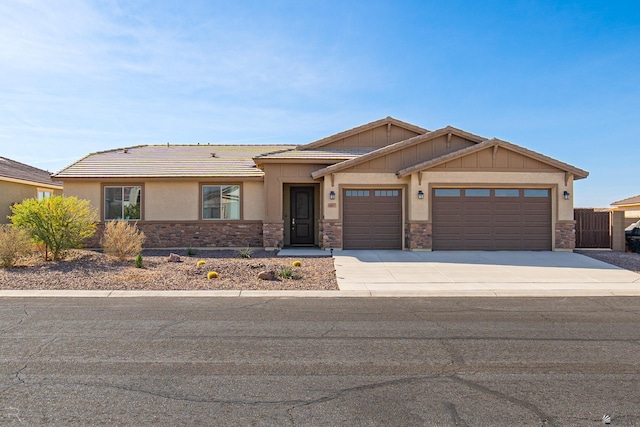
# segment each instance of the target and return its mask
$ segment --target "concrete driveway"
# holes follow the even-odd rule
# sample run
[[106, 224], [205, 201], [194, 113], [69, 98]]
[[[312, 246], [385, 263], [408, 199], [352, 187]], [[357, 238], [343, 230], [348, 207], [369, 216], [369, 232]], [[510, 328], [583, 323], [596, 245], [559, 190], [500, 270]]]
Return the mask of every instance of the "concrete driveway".
[[640, 275], [582, 255], [568, 252], [485, 252], [481, 251], [423, 252], [371, 250], [359, 251], [346, 250], [334, 253], [336, 273], [340, 290], [346, 295], [350, 293], [359, 294], [367, 293], [372, 296], [577, 296], [640, 296]]

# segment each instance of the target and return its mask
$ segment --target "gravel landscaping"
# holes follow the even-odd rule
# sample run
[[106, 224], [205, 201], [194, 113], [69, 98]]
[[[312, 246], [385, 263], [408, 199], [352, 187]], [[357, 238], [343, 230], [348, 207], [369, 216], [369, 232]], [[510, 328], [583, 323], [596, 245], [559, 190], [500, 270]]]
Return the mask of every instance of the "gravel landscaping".
[[[43, 290], [67, 289], [76, 290], [338, 290], [332, 257], [276, 257], [273, 252], [257, 250], [252, 253], [250, 258], [240, 258], [238, 251], [220, 250], [200, 250], [192, 257], [185, 256], [185, 251], [143, 250], [143, 268], [136, 268], [133, 260], [119, 261], [99, 252], [87, 250], [74, 250], [61, 262], [44, 262], [41, 256], [23, 260], [14, 267], [0, 270], [0, 289]], [[291, 267], [292, 278], [277, 277], [273, 280], [258, 279], [259, 272], [273, 271], [277, 274], [285, 267]], [[180, 262], [167, 262], [170, 252], [180, 255]], [[219, 273], [217, 278], [207, 279], [207, 274], [212, 271]], [[293, 261], [300, 261], [300, 266], [292, 267]], [[198, 265], [198, 261], [204, 261], [204, 265]]]
[[640, 274], [640, 253], [600, 250], [577, 250], [574, 252], [602, 261]]

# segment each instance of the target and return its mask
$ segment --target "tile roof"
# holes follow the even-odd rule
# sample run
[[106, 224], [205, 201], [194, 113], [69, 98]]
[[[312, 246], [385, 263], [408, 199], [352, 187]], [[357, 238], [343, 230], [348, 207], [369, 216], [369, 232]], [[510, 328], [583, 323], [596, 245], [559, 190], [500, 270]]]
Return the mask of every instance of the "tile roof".
[[263, 177], [264, 172], [255, 165], [253, 158], [262, 154], [292, 149], [294, 145], [168, 145], [144, 145], [99, 152], [90, 154], [58, 172], [55, 177], [59, 179], [78, 178], [134, 178], [149, 177], [168, 178], [191, 177], [237, 177], [244, 178]]
[[640, 204], [640, 195], [636, 195], [631, 197], [616, 201], [610, 204], [615, 206], [626, 205], [633, 205]]
[[293, 149], [260, 155], [255, 158], [258, 163], [260, 160], [271, 159], [284, 160], [282, 159], [302, 160], [300, 159], [317, 160], [321, 161], [324, 160], [332, 161], [336, 160], [341, 161], [355, 158], [368, 153], [377, 149], [376, 147], [360, 147], [356, 148], [332, 149], [303, 150], [299, 149]]
[[3, 178], [7, 178], [17, 180], [31, 182], [35, 184], [42, 184], [52, 186], [62, 187], [62, 182], [52, 180], [51, 175], [48, 171], [43, 170], [9, 159], [0, 156], [0, 181]]

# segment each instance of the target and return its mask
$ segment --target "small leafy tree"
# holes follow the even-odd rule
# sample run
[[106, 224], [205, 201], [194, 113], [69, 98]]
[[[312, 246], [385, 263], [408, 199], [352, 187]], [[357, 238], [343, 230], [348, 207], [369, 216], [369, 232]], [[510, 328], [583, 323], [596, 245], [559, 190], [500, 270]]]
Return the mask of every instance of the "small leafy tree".
[[122, 220], [118, 221], [108, 221], [105, 225], [105, 227], [101, 242], [105, 253], [121, 260], [132, 257], [141, 252], [143, 244], [146, 238], [145, 234], [140, 230], [135, 223], [132, 224], [127, 221]]
[[95, 233], [97, 216], [96, 210], [91, 208], [89, 201], [73, 197], [53, 196], [42, 200], [27, 199], [20, 203], [12, 206], [12, 214], [9, 218], [15, 226], [21, 227], [27, 230], [36, 243], [41, 243], [45, 245], [45, 259], [49, 258], [47, 252], [51, 251], [53, 259], [60, 260], [68, 249], [80, 247], [83, 239], [91, 237]]
[[5, 268], [12, 267], [18, 258], [27, 255], [31, 252], [31, 243], [29, 235], [25, 230], [9, 224], [2, 224], [0, 227], [0, 266]]

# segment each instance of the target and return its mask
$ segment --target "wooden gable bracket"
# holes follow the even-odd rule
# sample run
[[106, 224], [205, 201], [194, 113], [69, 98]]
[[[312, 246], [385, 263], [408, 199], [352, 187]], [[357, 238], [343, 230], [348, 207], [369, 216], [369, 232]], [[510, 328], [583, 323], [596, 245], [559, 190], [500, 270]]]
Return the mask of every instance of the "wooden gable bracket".
[[447, 149], [449, 149], [451, 145], [452, 134], [450, 131], [447, 135], [447, 140], [446, 145]]
[[568, 186], [569, 179], [573, 177], [573, 174], [569, 172], [565, 172], [565, 186]]
[[497, 154], [498, 149], [499, 147], [498, 145], [494, 145], [493, 148], [493, 161], [495, 162]]
[[418, 173], [418, 182], [421, 187], [422, 184], [423, 172], [421, 171], [419, 172]]
[[332, 172], [332, 174], [330, 174], [331, 180], [331, 186], [334, 187], [334, 182], [335, 176]]
[[391, 123], [387, 123], [387, 144], [391, 143], [390, 142], [391, 125]]

